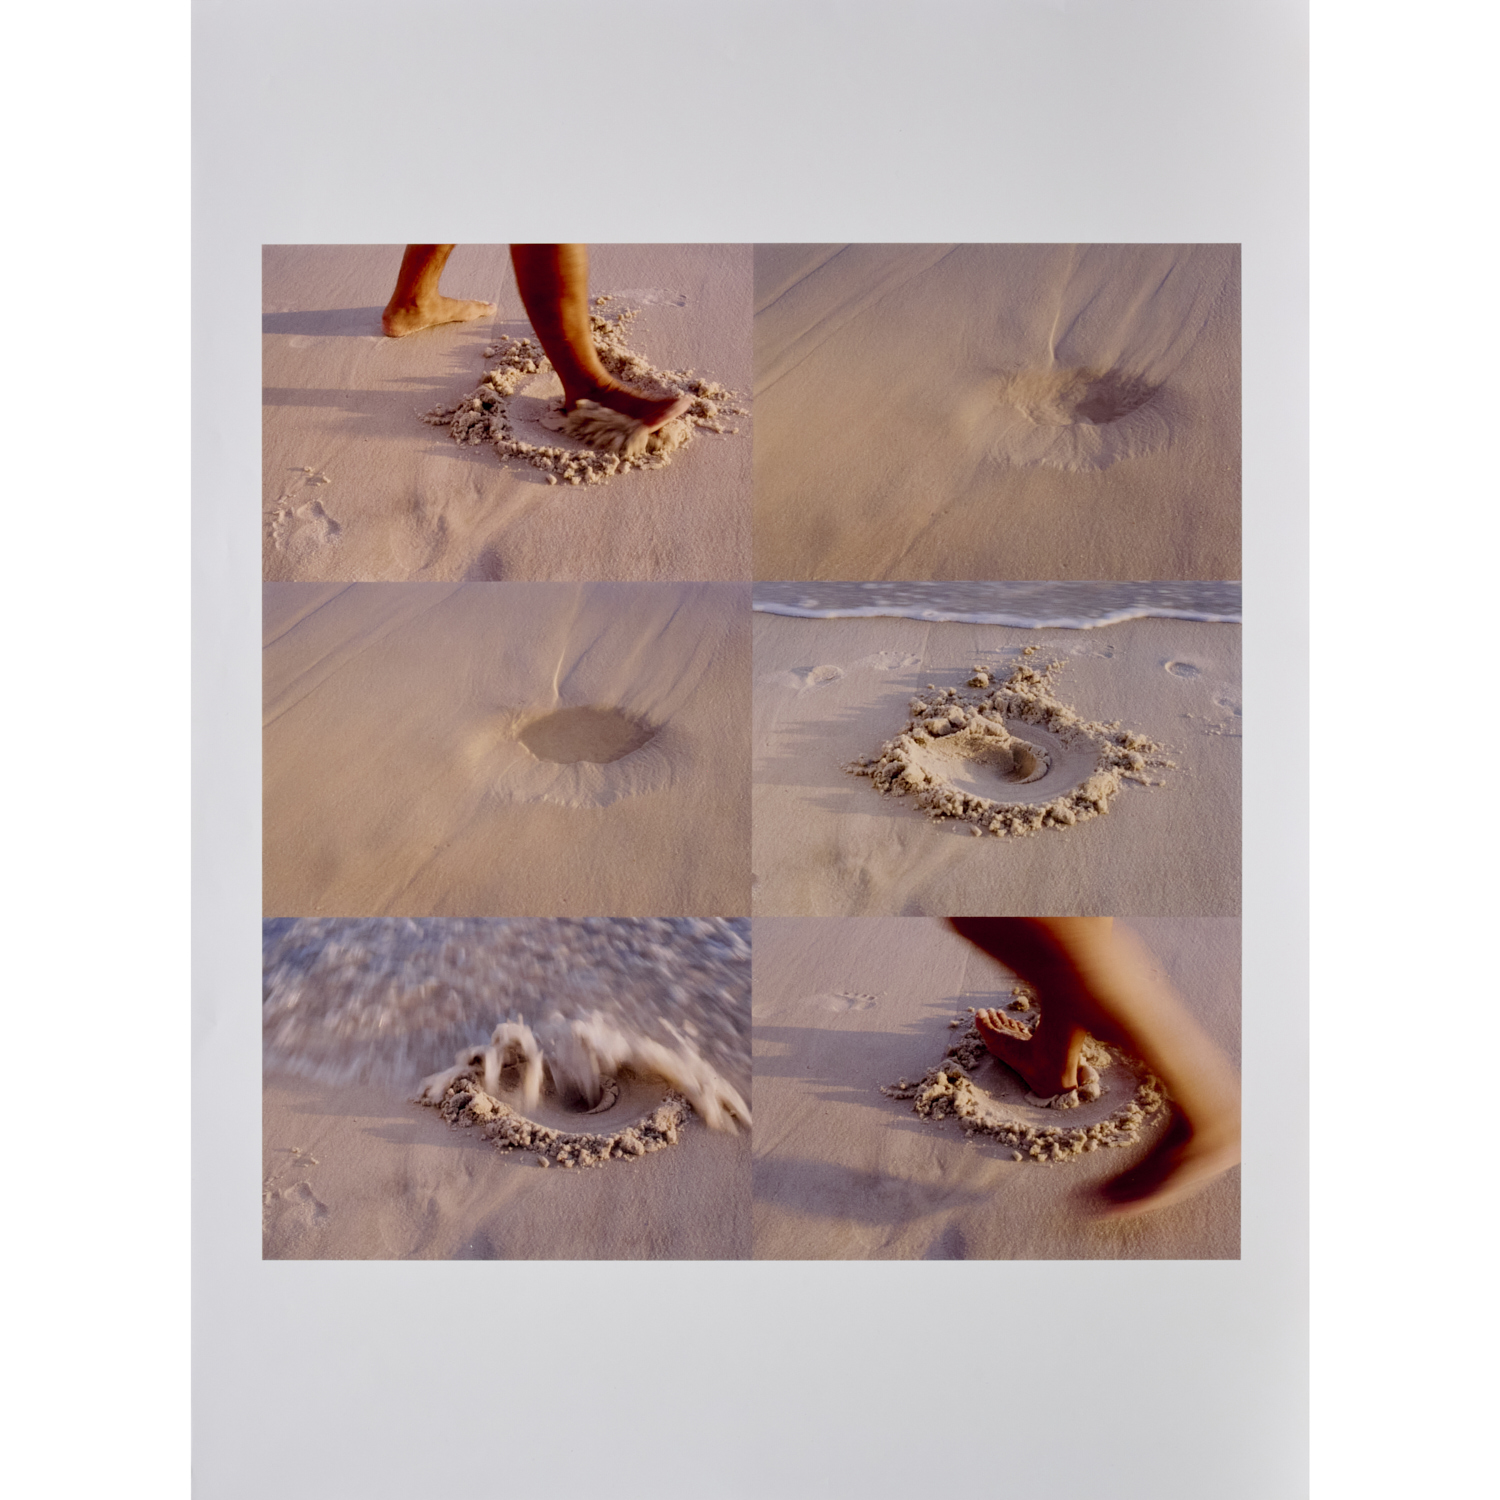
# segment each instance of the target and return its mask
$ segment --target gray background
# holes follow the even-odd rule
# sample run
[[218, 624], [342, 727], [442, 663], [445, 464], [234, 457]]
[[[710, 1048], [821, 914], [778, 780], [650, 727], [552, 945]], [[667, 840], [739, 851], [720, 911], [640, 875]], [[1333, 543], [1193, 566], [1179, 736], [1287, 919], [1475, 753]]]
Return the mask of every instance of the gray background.
[[[888, 4], [314, 4], [259, 1], [194, 7], [194, 1371], [196, 1492], [203, 1497], [395, 1496], [468, 1478], [518, 1495], [597, 1484], [613, 1495], [840, 1496], [896, 1494], [940, 1475], [1006, 1492], [1101, 1483], [1116, 1497], [1262, 1499], [1306, 1493], [1306, 783], [1257, 758], [1271, 702], [1305, 704], [1307, 411], [1306, 16], [1302, 4], [1158, 0]], [[259, 1259], [259, 368], [260, 244], [402, 240], [828, 240], [1239, 241], [1244, 245], [1246, 718], [1244, 1239], [1241, 1263], [819, 1265], [261, 1264]], [[974, 1371], [1037, 1371], [1029, 1398], [988, 1401]], [[1077, 1355], [1102, 1330], [1103, 1364]]]

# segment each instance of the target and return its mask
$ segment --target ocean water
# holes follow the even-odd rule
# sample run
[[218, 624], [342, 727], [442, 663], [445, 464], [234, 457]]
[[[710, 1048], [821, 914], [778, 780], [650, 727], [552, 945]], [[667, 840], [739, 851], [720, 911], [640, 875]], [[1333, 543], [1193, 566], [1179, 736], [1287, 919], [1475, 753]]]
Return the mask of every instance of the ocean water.
[[597, 1091], [599, 1076], [623, 1065], [652, 1065], [697, 1101], [718, 1095], [717, 1079], [748, 1099], [750, 1088], [750, 925], [748, 919], [433, 919], [273, 919], [263, 923], [263, 1037], [265, 1066], [328, 1082], [387, 1082], [414, 1089], [424, 1076], [452, 1066], [459, 1051], [487, 1044], [496, 1025], [518, 1022], [530, 1031], [553, 1073], [584, 1092]]
[[928, 582], [769, 582], [753, 585], [754, 608], [758, 611], [807, 618], [845, 618], [892, 616], [939, 622], [1004, 625], [1016, 628], [1092, 628], [1145, 617], [1241, 624], [1241, 584], [1235, 580], [1138, 581], [1068, 581]]

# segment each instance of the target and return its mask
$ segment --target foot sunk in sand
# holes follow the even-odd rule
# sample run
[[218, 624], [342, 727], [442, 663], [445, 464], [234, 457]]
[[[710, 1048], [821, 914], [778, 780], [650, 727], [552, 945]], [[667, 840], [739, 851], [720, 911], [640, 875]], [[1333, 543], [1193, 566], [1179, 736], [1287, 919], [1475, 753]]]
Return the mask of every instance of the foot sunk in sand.
[[[1068, 1161], [1099, 1149], [1131, 1146], [1141, 1141], [1144, 1130], [1169, 1103], [1160, 1082], [1139, 1062], [1089, 1036], [1084, 1042], [1075, 1087], [1045, 1094], [1057, 1072], [1051, 1061], [1035, 1061], [1029, 1054], [1039, 1029], [999, 1010], [973, 1011], [973, 1023], [916, 1084], [904, 1079], [880, 1090], [890, 1098], [910, 1100], [917, 1115], [935, 1122], [957, 1117], [967, 1134], [988, 1136], [1011, 1148], [1012, 1160], [1042, 1164]], [[1068, 1110], [1067, 1123], [1051, 1123], [1044, 1111]]]
[[[486, 359], [498, 359], [475, 387], [457, 402], [438, 405], [422, 415], [427, 424], [446, 428], [454, 441], [469, 446], [488, 441], [502, 461], [515, 459], [543, 472], [548, 483], [597, 484], [635, 468], [662, 468], [699, 432], [736, 436], [739, 427], [725, 425], [725, 419], [749, 415], [730, 390], [689, 370], [660, 371], [626, 345], [626, 334], [637, 313], [627, 309], [610, 318], [591, 316], [591, 334], [610, 383], [570, 402], [539, 342], [531, 338], [502, 336], [484, 351]], [[567, 439], [571, 446], [548, 442], [547, 432]]]
[[[542, 419], [544, 426], [573, 438], [591, 448], [626, 458], [637, 457], [650, 451], [670, 452], [685, 440], [686, 432], [665, 433], [664, 429], [691, 409], [692, 397], [684, 396], [662, 403], [664, 410], [653, 420], [637, 417], [592, 400], [580, 399], [571, 410], [549, 415]], [[652, 449], [653, 437], [658, 440]]]

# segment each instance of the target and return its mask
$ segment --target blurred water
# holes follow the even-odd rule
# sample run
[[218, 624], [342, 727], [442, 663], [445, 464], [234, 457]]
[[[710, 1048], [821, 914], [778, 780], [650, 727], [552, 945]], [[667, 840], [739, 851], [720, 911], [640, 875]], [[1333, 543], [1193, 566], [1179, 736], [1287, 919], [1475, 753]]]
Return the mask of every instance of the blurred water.
[[331, 1082], [378, 1081], [413, 1086], [425, 1075], [453, 1065], [457, 1051], [488, 1042], [497, 1023], [524, 1021], [545, 1048], [569, 1036], [597, 1034], [636, 1040], [643, 1055], [664, 1048], [690, 1068], [705, 1064], [748, 1098], [750, 1081], [750, 924], [748, 919], [431, 919], [272, 919], [263, 924], [263, 1029], [265, 1066]]

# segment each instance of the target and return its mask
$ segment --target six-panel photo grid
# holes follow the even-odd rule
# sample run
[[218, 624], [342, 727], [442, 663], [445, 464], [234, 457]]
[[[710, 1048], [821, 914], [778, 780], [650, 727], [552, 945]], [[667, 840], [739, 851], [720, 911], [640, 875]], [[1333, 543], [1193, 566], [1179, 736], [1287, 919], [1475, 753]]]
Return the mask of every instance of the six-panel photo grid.
[[1240, 254], [1237, 244], [778, 244], [272, 245], [263, 248], [263, 1257], [267, 1259], [1233, 1260], [1240, 1258], [1241, 584]]

